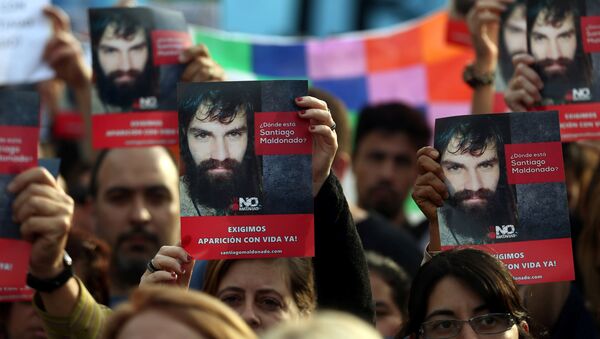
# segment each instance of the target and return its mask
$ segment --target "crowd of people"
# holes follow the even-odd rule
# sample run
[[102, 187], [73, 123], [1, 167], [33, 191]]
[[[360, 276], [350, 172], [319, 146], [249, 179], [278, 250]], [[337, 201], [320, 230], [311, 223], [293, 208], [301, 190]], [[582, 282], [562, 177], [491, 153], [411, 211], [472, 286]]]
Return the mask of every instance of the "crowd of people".
[[[481, 235], [464, 233], [461, 228], [444, 231], [444, 224], [458, 215], [473, 220], [495, 215], [508, 222], [514, 219], [514, 206], [482, 213], [465, 207], [473, 196], [484, 203], [505, 187], [494, 130], [500, 127], [470, 121], [448, 130], [435, 147], [430, 146], [432, 132], [422, 112], [399, 101], [366, 107], [360, 111], [353, 134], [345, 105], [333, 95], [316, 87], [294, 101], [300, 119], [304, 119], [313, 138], [311, 171], [314, 212], [315, 257], [197, 261], [180, 246], [180, 215], [229, 215], [228, 206], [209, 174], [232, 170], [245, 180], [240, 185], [252, 186], [248, 168], [256, 165], [246, 160], [251, 111], [246, 94], [229, 103], [217, 92], [181, 103], [186, 122], [178, 131], [188, 154], [183, 160], [189, 168], [204, 168], [195, 179], [192, 170], [181, 175], [173, 149], [161, 146], [104, 149], [96, 154], [90, 147], [92, 97], [116, 107], [130, 101], [132, 83], [144, 83], [143, 66], [112, 60], [106, 75], [101, 64], [88, 67], [80, 44], [70, 30], [69, 19], [59, 8], [49, 7], [44, 11], [53, 24], [53, 36], [46, 46], [43, 59], [54, 69], [56, 77], [38, 86], [45, 106], [54, 114], [64, 92], [69, 91], [86, 121], [86, 140], [44, 140], [40, 156], [62, 158], [61, 176], [57, 179], [40, 166], [17, 174], [4, 194], [13, 194], [12, 213], [24, 239], [31, 243], [28, 282], [35, 291], [32, 301], [0, 303], [0, 338], [370, 338], [597, 338], [600, 330], [600, 144], [591, 141], [563, 144], [576, 281], [518, 286], [503, 263], [490, 254], [476, 249], [441, 250], [441, 241], [474, 241]], [[571, 63], [581, 47], [568, 41], [576, 31], [578, 13], [566, 6], [566, 15], [556, 15], [550, 7], [561, 0], [539, 1], [549, 8], [530, 13], [523, 0], [478, 0], [466, 15], [476, 56], [466, 80], [474, 88], [472, 114], [491, 113], [496, 90], [501, 89], [512, 112], [532, 109], [541, 99], [540, 88], [552, 83], [555, 103], [565, 88], [555, 83], [564, 72], [577, 72], [590, 65], [586, 62]], [[226, 81], [226, 74], [203, 45], [186, 48], [178, 59], [184, 68], [181, 82]], [[133, 53], [147, 53], [138, 29], [108, 25], [99, 36], [100, 53], [111, 54], [126, 43]], [[340, 181], [350, 173], [354, 174], [357, 202], [347, 202]], [[415, 223], [403, 209], [410, 194], [427, 219]], [[526, 53], [525, 21], [538, 28], [536, 42], [546, 46], [532, 46], [532, 56]], [[93, 93], [93, 71], [107, 86], [103, 93]], [[209, 200], [195, 201], [190, 190], [209, 190]], [[446, 200], [454, 201], [454, 209], [437, 213]], [[201, 143], [211, 143], [210, 150], [202, 154], [194, 150]], [[481, 170], [496, 173], [492, 180], [482, 179]], [[591, 80], [585, 76], [574, 79], [578, 85]], [[500, 82], [490, 81], [499, 67]], [[514, 64], [498, 62], [508, 55]]]

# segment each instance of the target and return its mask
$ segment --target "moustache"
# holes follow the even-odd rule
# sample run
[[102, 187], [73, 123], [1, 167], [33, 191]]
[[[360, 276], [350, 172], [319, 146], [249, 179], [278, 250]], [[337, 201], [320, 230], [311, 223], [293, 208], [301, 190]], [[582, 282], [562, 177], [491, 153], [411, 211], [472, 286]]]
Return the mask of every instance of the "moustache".
[[457, 192], [453, 195], [453, 200], [458, 203], [460, 203], [466, 200], [473, 199], [478, 199], [490, 201], [496, 193], [488, 189], [481, 189], [476, 191], [469, 190], [465, 190]]
[[116, 246], [114, 247], [118, 248], [125, 242], [130, 240], [134, 238], [141, 238], [157, 246], [159, 245], [159, 239], [157, 235], [149, 232], [143, 229], [137, 228], [122, 234], [117, 238]]
[[133, 70], [124, 71], [120, 70], [114, 71], [108, 74], [107, 78], [113, 82], [114, 84], [116, 80], [117, 79], [126, 76], [131, 78], [132, 80], [133, 78], [132, 82], [136, 79], [141, 75], [141, 71], [131, 69]]
[[[537, 66], [541, 69], [545, 71], [549, 75], [560, 75], [565, 73], [568, 67], [572, 64], [573, 60], [565, 57], [561, 57], [557, 59], [551, 59], [547, 58], [536, 62]], [[561, 67], [563, 71], [554, 70], [549, 72], [545, 70], [550, 66], [554, 66], [557, 65]]]
[[206, 171], [219, 168], [230, 170], [234, 170], [240, 166], [239, 162], [233, 159], [226, 159], [221, 161], [214, 159], [208, 159], [210, 160], [205, 160], [201, 162], [201, 163], [197, 165], [197, 169], [201, 171]]

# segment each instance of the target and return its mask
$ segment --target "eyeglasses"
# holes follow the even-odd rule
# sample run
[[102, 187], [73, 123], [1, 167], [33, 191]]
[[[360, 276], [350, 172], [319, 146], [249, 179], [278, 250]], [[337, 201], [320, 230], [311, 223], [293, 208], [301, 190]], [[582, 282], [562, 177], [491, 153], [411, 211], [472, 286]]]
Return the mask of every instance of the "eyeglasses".
[[467, 322], [476, 333], [486, 335], [503, 333], [509, 330], [515, 323], [514, 317], [509, 313], [492, 313], [473, 317], [467, 320], [446, 319], [444, 320], [433, 320], [422, 323], [420, 330], [420, 335], [427, 339], [444, 339], [456, 337], [460, 332], [464, 324]]

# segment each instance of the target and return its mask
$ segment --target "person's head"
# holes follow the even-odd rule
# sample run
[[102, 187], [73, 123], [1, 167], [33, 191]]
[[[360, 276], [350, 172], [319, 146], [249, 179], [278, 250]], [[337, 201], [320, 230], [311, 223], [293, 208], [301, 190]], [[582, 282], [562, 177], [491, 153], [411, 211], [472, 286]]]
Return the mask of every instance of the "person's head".
[[407, 317], [407, 310], [408, 296], [410, 288], [410, 279], [407, 273], [391, 259], [372, 252], [367, 252], [366, 256], [370, 279], [372, 295], [375, 303], [376, 321], [377, 330], [385, 337], [393, 337], [399, 333], [403, 324]]
[[94, 11], [90, 13], [92, 50], [95, 54], [93, 60], [93, 67], [95, 79], [99, 96], [102, 101], [112, 105], [128, 108], [134, 105], [135, 100], [144, 97], [154, 96], [154, 77], [152, 67], [152, 60], [151, 41], [149, 29], [137, 12], [130, 9], [123, 9], [119, 11], [112, 9], [109, 11]]
[[347, 108], [341, 100], [332, 94], [324, 90], [314, 87], [310, 87], [308, 91], [308, 95], [317, 98], [326, 102], [332, 116], [333, 120], [336, 124], [336, 133], [338, 145], [332, 168], [336, 176], [342, 180], [351, 163], [350, 155], [352, 146], [351, 133], [351, 128]]
[[179, 209], [178, 170], [171, 155], [165, 148], [156, 146], [148, 148], [127, 148], [106, 150], [100, 153], [92, 171], [90, 193], [93, 200], [93, 214], [96, 224], [95, 228], [99, 237], [108, 243], [112, 249], [111, 266], [111, 287], [120, 287], [138, 286], [139, 278], [145, 270], [146, 263], [158, 250], [163, 245], [175, 244], [179, 236]]
[[258, 162], [254, 153], [253, 116], [258, 105], [254, 103], [257, 95], [244, 90], [243, 86], [232, 86], [206, 91], [200, 94], [196, 91], [183, 92], [180, 98], [179, 110], [181, 155], [185, 168], [184, 181], [195, 203], [218, 208], [226, 208], [232, 203], [231, 199], [235, 196], [257, 196], [261, 180], [252, 174], [257, 173]]
[[500, 130], [495, 122], [484, 117], [476, 119], [467, 116], [464, 120], [438, 120], [436, 124], [436, 133], [439, 133], [434, 145], [440, 154], [440, 162], [446, 181], [450, 195], [449, 201], [450, 205], [466, 212], [476, 212], [480, 214], [487, 210], [497, 191], [501, 177], [505, 183], [504, 166], [504, 140]]
[[359, 206], [366, 209], [372, 209], [380, 213], [389, 219], [394, 219], [402, 215], [402, 209], [403, 203], [415, 181], [417, 176], [416, 154], [417, 150], [428, 144], [430, 137], [430, 130], [421, 112], [401, 103], [391, 103], [364, 108], [360, 113], [356, 128], [353, 156], [353, 168], [356, 179], [356, 184]]
[[518, 54], [527, 52], [527, 33], [526, 8], [524, 0], [518, 0], [506, 5], [506, 10], [501, 15], [501, 29], [499, 32], [499, 62], [501, 66], [502, 75], [505, 81], [508, 81], [512, 76], [514, 69], [512, 62], [512, 58]]
[[115, 339], [126, 338], [130, 339], [143, 338], [178, 338], [201, 339], [228, 339], [232, 338], [249, 339], [256, 339], [255, 335], [247, 325], [233, 312], [226, 306], [214, 298], [203, 293], [175, 288], [171, 286], [162, 286], [157, 285], [140, 288], [134, 291], [128, 302], [118, 307], [107, 321], [103, 334], [103, 339]]
[[325, 311], [317, 313], [311, 317], [295, 323], [284, 323], [269, 331], [261, 338], [266, 339], [381, 339], [381, 336], [374, 330], [372, 326], [366, 323], [362, 320], [348, 313], [344, 313], [335, 311]]
[[489, 254], [475, 249], [463, 249], [443, 252], [435, 256], [418, 270], [411, 288], [408, 307], [408, 320], [403, 334], [416, 338], [456, 338], [479, 337], [476, 333], [487, 334], [496, 333], [495, 338], [528, 338], [527, 314], [519, 295], [514, 280], [502, 263]]
[[309, 258], [279, 258], [277, 259], [255, 259], [210, 261], [208, 265], [203, 290], [209, 294], [213, 295], [235, 310], [249, 325], [254, 331], [261, 332], [282, 321], [297, 320], [311, 314], [316, 305], [316, 294], [314, 285], [312, 264]]
[[31, 301], [20, 301], [16, 302], [0, 302], [0, 338], [5, 339], [43, 339], [48, 337], [43, 326], [43, 322], [36, 312]]

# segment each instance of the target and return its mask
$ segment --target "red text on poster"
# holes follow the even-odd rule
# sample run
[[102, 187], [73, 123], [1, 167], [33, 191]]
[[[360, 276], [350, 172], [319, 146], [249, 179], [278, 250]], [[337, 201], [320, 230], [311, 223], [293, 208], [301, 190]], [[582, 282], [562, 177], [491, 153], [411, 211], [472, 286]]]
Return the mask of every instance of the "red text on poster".
[[280, 155], [303, 154], [312, 154], [312, 137], [309, 131], [309, 122], [305, 119], [301, 119], [296, 112], [263, 112], [254, 114], [255, 120], [255, 145], [256, 155]]
[[181, 217], [182, 239], [182, 245], [194, 258], [211, 260], [216, 259], [257, 258], [282, 257], [305, 257], [314, 256], [314, 219], [312, 214], [284, 214], [278, 215], [231, 216], [225, 217], [221, 216], [187, 217]]
[[190, 35], [186, 32], [165, 30], [155, 30], [151, 33], [153, 49], [153, 57], [154, 65], [157, 66], [168, 64], [179, 64], [179, 56], [184, 49], [190, 47], [192, 43]]
[[154, 145], [173, 145], [178, 143], [178, 118], [176, 112], [164, 111], [148, 111], [148, 112], [96, 115], [92, 116], [93, 127], [93, 145], [95, 149], [121, 147], [130, 147]]
[[564, 182], [564, 173], [562, 151], [562, 147], [560, 142], [545, 142], [541, 143], [509, 144], [505, 145], [507, 179], [509, 184], [524, 184], [554, 182]]
[[[561, 140], [563, 142], [569, 142], [581, 140], [600, 139], [600, 104], [570, 104], [568, 105], [547, 106], [539, 108], [542, 110], [555, 110], [559, 111], [559, 116]], [[584, 95], [582, 94], [576, 93], [576, 95]]]
[[583, 45], [585, 53], [589, 53], [600, 52], [600, 16], [588, 16], [580, 18], [581, 22], [581, 28]]
[[20, 172], [37, 164], [38, 127], [12, 126], [0, 126], [0, 174], [15, 174]]

